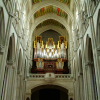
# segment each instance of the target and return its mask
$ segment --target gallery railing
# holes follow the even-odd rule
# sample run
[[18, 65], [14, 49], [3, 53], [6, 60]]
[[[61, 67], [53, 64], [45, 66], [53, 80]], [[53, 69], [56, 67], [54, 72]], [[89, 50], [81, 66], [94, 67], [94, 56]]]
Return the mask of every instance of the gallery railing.
[[[55, 74], [55, 78], [58, 79], [71, 79], [71, 74]], [[45, 74], [30, 74], [30, 78], [45, 78]]]

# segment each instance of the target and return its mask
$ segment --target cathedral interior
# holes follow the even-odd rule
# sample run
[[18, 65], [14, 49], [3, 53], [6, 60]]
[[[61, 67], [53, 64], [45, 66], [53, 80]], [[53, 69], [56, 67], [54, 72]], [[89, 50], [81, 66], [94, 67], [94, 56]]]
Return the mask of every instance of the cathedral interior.
[[0, 100], [100, 100], [100, 0], [0, 0]]

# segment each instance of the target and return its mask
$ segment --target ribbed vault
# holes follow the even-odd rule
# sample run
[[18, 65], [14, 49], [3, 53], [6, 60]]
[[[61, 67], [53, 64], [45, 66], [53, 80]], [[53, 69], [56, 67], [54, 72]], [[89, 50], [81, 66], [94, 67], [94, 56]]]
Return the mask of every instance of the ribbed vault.
[[48, 1], [45, 1], [35, 4], [32, 8], [28, 15], [28, 19], [26, 20], [30, 21], [31, 17], [33, 17], [34, 13], [40, 9], [47, 6], [52, 5], [60, 8], [67, 13], [71, 20], [73, 20], [73, 15], [69, 8], [69, 6], [65, 4], [58, 1], [46, 0]]
[[30, 31], [31, 35], [34, 31], [34, 30], [36, 27], [38, 25], [44, 21], [48, 19], [53, 19], [61, 23], [65, 28], [68, 32], [69, 34], [70, 32], [70, 28], [68, 24], [67, 24], [65, 19], [55, 15], [52, 16], [52, 14], [48, 14], [46, 15], [45, 15], [41, 17], [37, 18], [31, 27], [31, 33]]

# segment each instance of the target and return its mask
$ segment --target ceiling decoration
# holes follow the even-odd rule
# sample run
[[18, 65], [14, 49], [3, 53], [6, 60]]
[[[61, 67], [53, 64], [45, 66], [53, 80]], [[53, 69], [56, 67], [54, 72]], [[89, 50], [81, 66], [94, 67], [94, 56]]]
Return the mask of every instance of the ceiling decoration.
[[32, 4], [38, 3], [43, 1], [45, 0], [32, 0]]
[[54, 25], [63, 29], [65, 28], [61, 23], [57, 21], [52, 19], [47, 19], [49, 20], [46, 20], [39, 24], [36, 28], [38, 29], [44, 26], [49, 25]]
[[[55, 0], [63, 3], [64, 3], [68, 5], [70, 5], [70, 1], [72, 0]], [[32, 0], [32, 4], [41, 3], [39, 2], [45, 1], [47, 0]]]
[[45, 7], [44, 7], [39, 10], [34, 14], [34, 18], [37, 18], [46, 14], [51, 13], [55, 14], [62, 17], [67, 18], [67, 14], [61, 9], [55, 6], [50, 5]]

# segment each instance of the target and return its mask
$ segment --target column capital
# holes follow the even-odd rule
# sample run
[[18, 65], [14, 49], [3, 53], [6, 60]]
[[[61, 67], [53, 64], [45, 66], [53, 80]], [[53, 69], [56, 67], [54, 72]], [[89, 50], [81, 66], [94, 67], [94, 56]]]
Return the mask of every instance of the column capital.
[[12, 68], [15, 69], [15, 65], [13, 65]]
[[83, 39], [83, 38], [82, 34], [80, 37], [79, 35], [79, 39]]
[[78, 48], [77, 46], [74, 50], [74, 52], [77, 52]]
[[100, 44], [97, 48], [97, 53], [99, 57], [100, 55]]
[[4, 46], [0, 45], [0, 54], [3, 54], [4, 52]]
[[93, 18], [93, 14], [92, 14], [88, 16], [88, 19]]
[[11, 61], [7, 61], [7, 65], [8, 65], [12, 66], [14, 62], [15, 61], [9, 60]]
[[85, 68], [87, 71], [88, 67], [91, 67], [93, 64], [93, 62], [89, 61], [85, 63]]
[[19, 75], [21, 78], [22, 74], [22, 73], [20, 73]]
[[93, 65], [93, 62], [89, 61], [85, 63], [85, 66]]

